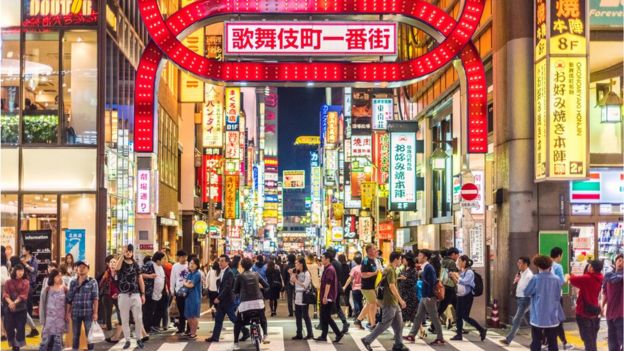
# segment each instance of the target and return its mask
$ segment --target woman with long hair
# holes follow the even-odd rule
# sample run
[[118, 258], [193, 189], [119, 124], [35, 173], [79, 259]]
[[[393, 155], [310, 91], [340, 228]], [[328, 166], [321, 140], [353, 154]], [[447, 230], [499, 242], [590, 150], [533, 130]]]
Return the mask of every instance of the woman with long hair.
[[418, 272], [416, 269], [416, 260], [414, 255], [408, 252], [403, 256], [404, 268], [398, 278], [398, 285], [399, 293], [406, 303], [407, 307], [402, 310], [403, 321], [410, 321], [414, 320], [418, 307], [418, 301], [416, 287], [418, 280]]
[[113, 255], [109, 255], [105, 261], [107, 267], [98, 283], [102, 304], [103, 318], [107, 330], [112, 330], [112, 315], [113, 307], [115, 307], [118, 321], [121, 321], [117, 300], [119, 292], [115, 279], [116, 271], [115, 269], [117, 261]]
[[[8, 267], [8, 263], [9, 264], [6, 252], [6, 248], [4, 246], [0, 246], [0, 291], [4, 291], [5, 284], [10, 278]], [[4, 327], [4, 323], [0, 318], [1, 338], [2, 342], [7, 340], [6, 336], [6, 332]]]
[[74, 267], [75, 263], [74, 256], [70, 253], [68, 253], [65, 257], [63, 261], [65, 261], [62, 263], [66, 264], [68, 273], [73, 277], [75, 277]]
[[282, 273], [280, 269], [279, 265], [276, 265], [274, 260], [270, 260], [267, 266], [266, 274], [267, 280], [270, 287], [267, 296], [267, 298], [269, 301], [271, 312], [271, 317], [276, 316], [277, 309], [279, 297], [281, 292], [284, 285], [282, 281]]
[[[317, 292], [317, 296], [319, 296], [318, 291], [320, 287], [320, 278], [319, 267], [316, 256], [311, 253], [307, 257], [307, 261], [306, 263], [309, 274], [310, 273], [312, 285]], [[314, 314], [313, 318], [317, 319], [317, 313], [318, 303], [313, 305]]]
[[188, 293], [185, 300], [185, 304], [183, 313], [189, 325], [190, 331], [189, 339], [197, 339], [197, 334], [198, 320], [200, 313], [202, 290], [201, 275], [199, 271], [199, 267], [200, 263], [198, 258], [195, 256], [189, 259], [189, 272], [184, 283], [184, 287], [188, 288]]
[[461, 255], [457, 261], [457, 265], [460, 270], [460, 273], [454, 272], [449, 273], [451, 278], [455, 281], [458, 286], [457, 297], [457, 334], [450, 340], [462, 340], [463, 328], [463, 320], [474, 326], [479, 331], [481, 340], [485, 339], [487, 330], [480, 325], [477, 321], [470, 317], [470, 313], [474, 298], [473, 291], [475, 286], [474, 277], [474, 273], [471, 268], [473, 261], [466, 255]]
[[312, 325], [309, 314], [309, 308], [303, 297], [304, 293], [311, 287], [311, 277], [307, 267], [305, 259], [302, 257], [296, 260], [295, 265], [295, 269], [290, 276], [290, 283], [295, 286], [295, 297], [294, 302], [295, 306], [296, 328], [297, 326], [296, 336], [291, 339], [295, 340], [299, 340], [303, 339], [302, 321], [305, 321], [307, 333], [305, 339], [314, 339]]
[[27, 307], [26, 303], [30, 287], [29, 280], [25, 278], [24, 274], [25, 270], [23, 264], [19, 263], [14, 265], [12, 269], [11, 278], [5, 284], [2, 294], [2, 300], [3, 318], [7, 334], [8, 341], [13, 351], [19, 351], [21, 347], [25, 346], [25, 327], [27, 315]]
[[40, 310], [39, 316], [42, 327], [42, 339], [39, 350], [44, 351], [52, 349], [52, 351], [59, 351], [63, 350], [63, 334], [67, 332], [68, 328], [68, 322], [65, 317], [66, 299], [68, 288], [63, 284], [63, 280], [59, 271], [55, 269], [51, 271], [48, 277], [47, 283], [44, 287], [41, 293], [39, 306]]

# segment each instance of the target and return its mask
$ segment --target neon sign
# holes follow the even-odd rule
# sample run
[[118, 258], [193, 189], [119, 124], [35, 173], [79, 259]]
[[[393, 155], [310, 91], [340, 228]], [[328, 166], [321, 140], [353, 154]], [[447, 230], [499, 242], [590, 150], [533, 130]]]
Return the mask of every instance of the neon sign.
[[24, 5], [26, 10], [22, 25], [30, 27], [70, 26], [92, 24], [97, 25], [96, 1], [92, 0], [27, 0]]
[[[356, 0], [344, 1], [322, 0], [243, 2], [235, 0], [202, 0], [196, 1], [169, 16], [165, 22], [156, 0], [139, 0], [139, 7], [147, 29], [152, 39], [142, 55], [137, 73], [135, 95], [135, 150], [140, 153], [153, 151], [154, 103], [158, 67], [166, 56], [181, 68], [199, 77], [214, 81], [232, 84], [249, 83], [300, 83], [315, 82], [339, 84], [388, 82], [397, 85], [404, 84], [425, 76], [443, 67], [459, 54], [465, 72], [467, 85], [468, 153], [487, 153], [487, 95], [484, 68], [480, 56], [471, 40], [483, 12], [485, 0], [466, 0], [458, 22], [438, 7], [421, 0], [388, 1], [368, 0]], [[324, 15], [399, 15], [419, 21], [441, 34], [444, 39], [433, 49], [425, 55], [402, 62], [269, 62], [215, 61], [199, 55], [183, 45], [178, 38], [184, 31], [195, 23], [204, 22], [209, 18], [230, 14]]]

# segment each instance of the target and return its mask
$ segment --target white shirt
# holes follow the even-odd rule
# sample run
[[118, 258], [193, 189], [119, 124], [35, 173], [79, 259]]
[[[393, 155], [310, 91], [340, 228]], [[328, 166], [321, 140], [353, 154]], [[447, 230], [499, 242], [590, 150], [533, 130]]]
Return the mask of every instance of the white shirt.
[[207, 276], [207, 280], [208, 290], [212, 292], [216, 292], [218, 291], [217, 282], [218, 278], [219, 280], [219, 276], [215, 270], [211, 268], [208, 273]]
[[520, 278], [517, 285], [516, 292], [516, 297], [525, 297], [524, 291], [527, 286], [532, 278], [533, 278], [533, 274], [531, 270], [527, 268], [520, 274]]
[[172, 268], [170, 280], [170, 291], [175, 294], [183, 285], [185, 279], [188, 273], [188, 264], [175, 263]]
[[264, 309], [265, 307], [264, 300], [262, 299], [258, 299], [260, 300], [253, 300], [241, 302], [239, 306], [238, 305], [238, 310], [241, 314], [242, 313], [246, 311], [253, 310]]
[[309, 271], [305, 271], [307, 272], [300, 273], [297, 275], [297, 279], [299, 283], [303, 284], [303, 286], [299, 285], [300, 284], [295, 284], [295, 301], [294, 301], [296, 305], [305, 305], [303, 302], [303, 294], [309, 287], [311, 283], [311, 277]]
[[154, 279], [154, 286], [152, 295], [152, 299], [156, 301], [160, 301], [162, 297], [162, 293], [165, 286], [165, 275], [163, 267], [156, 264], [153, 264], [155, 273], [156, 273], [156, 277]]

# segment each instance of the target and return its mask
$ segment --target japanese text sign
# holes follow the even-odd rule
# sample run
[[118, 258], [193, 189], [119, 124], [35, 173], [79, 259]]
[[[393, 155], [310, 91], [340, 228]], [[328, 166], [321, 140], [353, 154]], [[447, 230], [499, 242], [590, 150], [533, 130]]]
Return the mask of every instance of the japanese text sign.
[[389, 137], [388, 133], [384, 132], [373, 132], [373, 144], [372, 155], [373, 163], [376, 167], [375, 168], [376, 181], [380, 184], [384, 184], [388, 181], [389, 165]]
[[203, 107], [202, 124], [203, 132], [202, 130], [203, 147], [212, 148], [219, 148], [223, 146], [223, 134], [224, 130], [223, 111], [223, 87], [210, 84], [206, 84], [205, 95], [205, 102]]
[[204, 172], [202, 192], [202, 202], [209, 202], [218, 203], [222, 202], [222, 186], [221, 165], [222, 155], [203, 155], [203, 172]]
[[397, 211], [412, 211], [416, 209], [416, 132], [409, 129], [416, 127], [415, 123], [394, 121], [389, 125], [390, 135], [390, 209]]
[[240, 88], [234, 87], [227, 87], [225, 90], [225, 99], [226, 107], [225, 105], [226, 128], [229, 131], [237, 131], [239, 128], [240, 99]]
[[151, 188], [150, 186], [151, 182], [151, 175], [149, 170], [138, 170], [137, 173], [137, 214], [149, 214], [151, 210], [151, 202], [150, 198]]
[[395, 55], [397, 51], [397, 24], [386, 22], [263, 22], [225, 22], [225, 55], [232, 55], [333, 55], [342, 56], [349, 55], [364, 56]]
[[534, 94], [535, 180], [565, 180], [585, 178], [588, 171], [588, 105], [587, 38], [588, 34], [586, 0], [535, 0], [535, 39]]
[[305, 189], [305, 170], [283, 170], [283, 189]]
[[378, 130], [385, 130], [387, 125], [387, 121], [393, 119], [393, 103], [392, 99], [388, 98], [382, 99], [372, 99], [372, 107], [373, 113], [372, 124], [372, 128]]
[[225, 133], [226, 141], [225, 157], [229, 159], [240, 159], [240, 132], [236, 131], [228, 131]]
[[225, 176], [225, 203], [224, 218], [229, 219], [234, 219], [238, 218], [238, 202], [239, 180], [239, 175], [233, 175], [231, 176]]
[[97, 2], [93, 0], [25, 0], [22, 26], [33, 27], [70, 26], [96, 25], [98, 20], [97, 9]]
[[372, 135], [353, 135], [351, 141], [351, 156], [355, 158], [362, 157], [367, 158], [371, 158], [372, 148]]

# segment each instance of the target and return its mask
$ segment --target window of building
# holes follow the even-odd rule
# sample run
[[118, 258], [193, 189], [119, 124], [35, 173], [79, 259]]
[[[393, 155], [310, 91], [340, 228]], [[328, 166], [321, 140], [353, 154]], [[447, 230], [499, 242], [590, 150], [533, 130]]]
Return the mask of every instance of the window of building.
[[40, 33], [26, 33], [25, 50], [23, 54], [23, 81], [23, 143], [33, 143], [46, 144], [57, 143], [58, 139], [59, 115], [59, 81], [58, 77], [59, 69], [59, 32], [42, 32]]
[[16, 249], [17, 241], [17, 228], [18, 206], [18, 198], [16, 194], [2, 194], [0, 197], [0, 239], [0, 244], [6, 248], [7, 257], [10, 257], [17, 253]]
[[50, 231], [50, 249], [53, 255], [58, 252], [58, 219], [57, 194], [26, 194], [22, 196], [20, 223], [20, 235], [23, 236], [25, 231]]
[[16, 148], [2, 148], [0, 151], [0, 192], [13, 191], [17, 191], [19, 188], [19, 150]]
[[64, 235], [60, 239], [60, 255], [65, 256], [70, 252], [76, 260], [85, 259], [89, 262], [91, 266], [95, 266], [95, 256], [96, 210], [95, 194], [65, 194], [61, 196], [61, 231]]
[[68, 144], [97, 144], [97, 36], [96, 31], [78, 30], [64, 32], [62, 41], [63, 57], [63, 64], [62, 87], [63, 95], [64, 141]]
[[[2, 68], [0, 71], [0, 95], [1, 99], [0, 128], [0, 142], [3, 144], [17, 144], [19, 141], [19, 114], [20, 108], [19, 104], [20, 66], [20, 50], [19, 31], [10, 32], [3, 30], [1, 35], [2, 47]], [[0, 11], [2, 17], [4, 22], [4, 11]]]
[[4, 1], [2, 4], [2, 11], [0, 11], [0, 27], [2, 28], [15, 27], [20, 26], [20, 20], [21, 22], [20, 13], [20, 8], [21, 2], [17, 0], [12, 1]]
[[178, 149], [177, 145], [178, 135], [178, 127], [170, 115], [161, 107], [159, 109], [159, 134], [158, 138], [159, 150], [158, 156], [159, 164], [160, 181], [174, 189], [177, 189], [178, 179]]
[[97, 154], [95, 149], [91, 148], [38, 148], [34, 149], [22, 149], [22, 190], [31, 191], [96, 191], [96, 176]]

